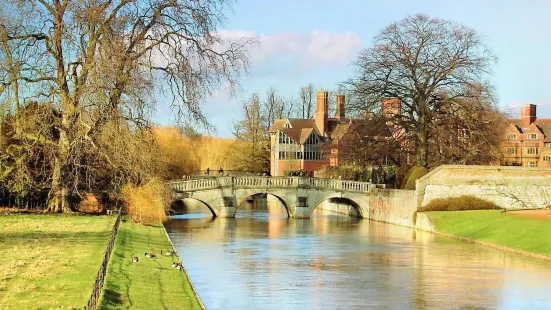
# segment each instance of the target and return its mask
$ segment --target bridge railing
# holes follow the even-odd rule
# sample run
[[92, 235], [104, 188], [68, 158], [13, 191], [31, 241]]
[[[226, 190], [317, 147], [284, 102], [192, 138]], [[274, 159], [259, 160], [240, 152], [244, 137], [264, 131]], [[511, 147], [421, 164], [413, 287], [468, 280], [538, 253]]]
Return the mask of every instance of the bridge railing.
[[292, 177], [252, 177], [218, 177], [182, 180], [175, 180], [169, 183], [172, 188], [179, 191], [190, 191], [203, 190], [224, 187], [300, 187], [329, 188], [339, 190], [366, 192], [373, 191], [378, 185], [366, 182], [362, 182], [341, 180], [316, 178]]

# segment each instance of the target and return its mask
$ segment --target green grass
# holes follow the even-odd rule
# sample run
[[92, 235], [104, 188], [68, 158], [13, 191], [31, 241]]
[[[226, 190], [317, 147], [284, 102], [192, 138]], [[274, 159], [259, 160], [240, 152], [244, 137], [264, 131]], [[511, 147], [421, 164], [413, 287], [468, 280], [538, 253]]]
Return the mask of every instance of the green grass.
[[[170, 243], [167, 239], [161, 226], [149, 226], [135, 225], [128, 222], [121, 222], [114, 250], [108, 268], [104, 291], [100, 303], [100, 309], [200, 309], [199, 304], [192, 291], [190, 284], [186, 279], [184, 274], [171, 266], [172, 262], [177, 262], [177, 256], [160, 256], [160, 250], [165, 251], [171, 249]], [[157, 254], [157, 258], [151, 259], [144, 257], [145, 252]], [[131, 263], [132, 256], [136, 256], [140, 259], [138, 263]]]
[[482, 241], [539, 254], [547, 255], [551, 255], [551, 221], [543, 219], [535, 219], [508, 215], [498, 210], [478, 210], [476, 211], [426, 212], [437, 231], [475, 240]]
[[2, 258], [0, 262], [0, 309], [21, 309], [82, 308], [90, 296], [97, 272], [100, 266], [115, 217], [97, 216], [78, 216], [44, 215], [29, 214], [23, 215], [0, 216], [0, 246], [2, 253]]

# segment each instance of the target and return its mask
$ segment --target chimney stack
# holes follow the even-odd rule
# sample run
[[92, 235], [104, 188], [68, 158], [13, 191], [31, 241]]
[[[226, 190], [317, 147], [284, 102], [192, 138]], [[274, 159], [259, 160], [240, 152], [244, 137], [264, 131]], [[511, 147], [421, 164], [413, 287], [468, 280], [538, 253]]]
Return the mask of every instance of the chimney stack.
[[328, 123], [328, 91], [317, 91], [317, 103], [316, 110], [314, 116], [315, 123], [319, 130], [322, 136], [326, 136], [327, 127]]
[[336, 118], [340, 120], [344, 120], [345, 116], [345, 95], [343, 94], [337, 94], [336, 97]]
[[520, 113], [520, 119], [522, 123], [522, 127], [524, 128], [528, 128], [536, 119], [536, 105], [531, 104], [527, 104], [522, 107]]

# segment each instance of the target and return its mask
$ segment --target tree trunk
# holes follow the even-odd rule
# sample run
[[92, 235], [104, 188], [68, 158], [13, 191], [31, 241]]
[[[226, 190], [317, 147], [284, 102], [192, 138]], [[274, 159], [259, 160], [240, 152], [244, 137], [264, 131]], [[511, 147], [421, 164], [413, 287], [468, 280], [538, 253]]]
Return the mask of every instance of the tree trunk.
[[418, 143], [416, 153], [416, 165], [422, 166], [428, 169], [428, 133], [425, 125], [424, 124], [419, 127], [418, 133]]
[[70, 199], [72, 186], [71, 177], [71, 170], [69, 162], [68, 164], [69, 150], [70, 145], [66, 130], [60, 130], [60, 137], [58, 145], [58, 155], [55, 157], [51, 188], [48, 197], [47, 208], [45, 212], [54, 213], [72, 213], [72, 208]]

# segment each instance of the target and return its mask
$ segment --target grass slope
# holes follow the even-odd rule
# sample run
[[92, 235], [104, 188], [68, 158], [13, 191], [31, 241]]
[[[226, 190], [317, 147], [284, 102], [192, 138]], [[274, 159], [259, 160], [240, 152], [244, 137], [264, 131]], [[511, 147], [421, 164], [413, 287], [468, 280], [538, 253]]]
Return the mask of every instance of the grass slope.
[[471, 239], [487, 242], [530, 252], [546, 255], [551, 255], [551, 221], [542, 219], [534, 219], [508, 215], [498, 210], [480, 210], [477, 211], [426, 212], [437, 231]]
[[95, 277], [100, 265], [115, 218], [103, 216], [24, 215], [13, 215], [9, 216], [0, 216], [0, 243], [3, 257], [0, 261], [0, 309], [23, 309], [78, 308], [82, 308], [90, 296]]
[[[110, 260], [100, 306], [101, 309], [200, 309], [199, 304], [193, 293], [190, 284], [186, 279], [184, 274], [170, 265], [178, 260], [175, 256], [160, 256], [160, 250], [165, 251], [171, 249], [170, 243], [167, 239], [161, 226], [150, 226], [134, 225], [125, 221], [120, 226], [115, 247]], [[145, 252], [157, 254], [157, 258], [151, 259], [144, 257]], [[130, 261], [133, 256], [139, 257], [139, 262], [135, 264]]]

